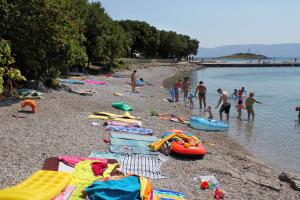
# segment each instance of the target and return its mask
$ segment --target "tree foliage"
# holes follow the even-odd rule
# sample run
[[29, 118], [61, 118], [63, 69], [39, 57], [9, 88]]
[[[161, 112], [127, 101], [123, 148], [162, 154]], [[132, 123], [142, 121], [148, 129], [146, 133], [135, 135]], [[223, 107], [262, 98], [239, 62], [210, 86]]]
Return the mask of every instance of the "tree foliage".
[[130, 52], [128, 52], [128, 56], [134, 57], [133, 56], [134, 53], [142, 53], [146, 57], [169, 58], [182, 58], [192, 54], [192, 55], [196, 55], [198, 50], [199, 43], [197, 40], [193, 39], [186, 35], [178, 34], [176, 32], [170, 31], [159, 30], [145, 22], [126, 20], [124, 21], [119, 21], [119, 23], [125, 30], [129, 35], [131, 41], [130, 46]]
[[91, 2], [87, 0], [1, 0], [0, 9], [0, 37], [1, 37], [11, 42], [12, 48], [16, 61], [22, 72], [26, 74], [29, 78], [40, 79], [51, 78], [68, 71], [69, 66], [78, 65], [84, 66], [88, 63], [105, 64], [110, 66], [119, 58], [125, 56], [131, 57], [136, 53], [142, 53], [145, 57], [154, 58], [180, 58], [197, 53], [198, 45], [198, 41], [187, 36], [170, 31], [163, 31], [159, 30], [145, 22], [125, 20], [127, 21], [115, 21], [107, 14], [102, 6], [100, 2]]
[[13, 81], [20, 81], [25, 80], [27, 79], [23, 76], [22, 75], [20, 70], [13, 68], [9, 68], [9, 66], [14, 64], [15, 62], [15, 61], [11, 54], [11, 50], [9, 42], [2, 39], [0, 39], [0, 94], [4, 93], [3, 92], [4, 76], [5, 76]]

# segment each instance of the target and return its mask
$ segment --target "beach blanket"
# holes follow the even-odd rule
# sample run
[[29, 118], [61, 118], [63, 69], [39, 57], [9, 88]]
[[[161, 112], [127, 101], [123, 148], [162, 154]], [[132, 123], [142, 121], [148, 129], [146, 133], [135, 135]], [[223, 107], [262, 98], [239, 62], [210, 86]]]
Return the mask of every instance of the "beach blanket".
[[96, 93], [95, 91], [87, 89], [73, 89], [63, 84], [61, 85], [63, 89], [64, 88], [65, 91], [72, 93], [81, 95], [86, 96], [91, 96]]
[[154, 193], [158, 198], [159, 196], [160, 200], [183, 200], [185, 199], [185, 195], [182, 193], [170, 190], [164, 190], [158, 189], [154, 189]]
[[77, 84], [85, 84], [85, 82], [78, 80], [64, 79], [60, 79], [58, 80], [62, 83]]
[[135, 200], [140, 200], [140, 193], [141, 185], [140, 187], [139, 177], [135, 176], [124, 176], [126, 177], [121, 177], [117, 179], [117, 178], [105, 181], [96, 181], [84, 189], [85, 194], [88, 196], [88, 199], [93, 200], [99, 199], [100, 200], [118, 200], [122, 199]]
[[110, 152], [121, 154], [127, 154], [125, 153], [132, 154], [141, 154], [154, 155], [158, 155], [158, 152], [151, 151], [151, 149], [150, 148], [145, 146], [145, 147], [128, 146], [122, 145], [110, 145], [109, 148]]
[[113, 145], [121, 146], [140, 147], [146, 147], [152, 143], [153, 142], [148, 141], [136, 140], [122, 139], [110, 137], [110, 144]]
[[43, 95], [44, 94], [35, 90], [27, 89], [17, 89], [18, 97], [21, 99], [40, 99]]
[[105, 126], [110, 125], [120, 126], [131, 127], [141, 127], [137, 124], [131, 123], [122, 122], [114, 121], [106, 121], [104, 124]]
[[159, 139], [155, 136], [139, 135], [123, 133], [113, 132], [111, 132], [110, 135], [112, 138], [124, 139], [131, 140], [146, 141], [153, 142], [158, 140]]
[[85, 83], [88, 84], [101, 85], [108, 85], [109, 83], [105, 81], [101, 81], [89, 80], [85, 80]]
[[161, 174], [160, 169], [162, 162], [159, 158], [151, 156], [141, 155], [133, 155], [127, 154], [126, 153], [120, 162], [120, 168], [123, 173], [128, 174], [133, 174], [142, 176], [154, 179], [156, 179], [167, 178]]
[[91, 152], [91, 155], [90, 153], [89, 157], [94, 158], [110, 159], [114, 159], [118, 160], [119, 163], [119, 159], [123, 158], [122, 157], [122, 155], [114, 153], [108, 152]]
[[133, 127], [117, 126], [109, 125], [105, 128], [108, 130], [113, 131], [125, 132], [137, 134], [144, 135], [151, 135], [153, 134], [153, 130], [152, 129], [142, 128]]
[[114, 159], [118, 160], [118, 161], [120, 165], [120, 169], [123, 173], [128, 174], [134, 174], [143, 176], [154, 179], [167, 178], [161, 173], [160, 168], [162, 163], [162, 159], [157, 156], [151, 155], [138, 155], [126, 154], [122, 155], [114, 153], [106, 152], [92, 152], [89, 157], [99, 158]]

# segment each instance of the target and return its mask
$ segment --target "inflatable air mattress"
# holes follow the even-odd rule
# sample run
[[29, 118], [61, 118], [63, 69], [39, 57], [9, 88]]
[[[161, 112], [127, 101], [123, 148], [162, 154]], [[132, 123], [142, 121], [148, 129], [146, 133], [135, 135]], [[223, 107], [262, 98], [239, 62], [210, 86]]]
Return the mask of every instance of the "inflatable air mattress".
[[226, 123], [222, 121], [214, 120], [210, 120], [197, 116], [192, 116], [189, 121], [190, 126], [196, 129], [208, 131], [227, 131], [229, 127], [230, 126]]

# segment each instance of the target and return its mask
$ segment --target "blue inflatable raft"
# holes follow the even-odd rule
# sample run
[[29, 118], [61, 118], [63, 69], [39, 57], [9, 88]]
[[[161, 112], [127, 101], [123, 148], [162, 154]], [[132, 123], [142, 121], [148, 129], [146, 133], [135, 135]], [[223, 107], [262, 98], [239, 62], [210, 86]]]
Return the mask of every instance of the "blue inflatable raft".
[[230, 126], [226, 123], [222, 121], [214, 120], [210, 120], [197, 116], [192, 116], [189, 121], [190, 126], [196, 129], [208, 131], [227, 131], [229, 127]]

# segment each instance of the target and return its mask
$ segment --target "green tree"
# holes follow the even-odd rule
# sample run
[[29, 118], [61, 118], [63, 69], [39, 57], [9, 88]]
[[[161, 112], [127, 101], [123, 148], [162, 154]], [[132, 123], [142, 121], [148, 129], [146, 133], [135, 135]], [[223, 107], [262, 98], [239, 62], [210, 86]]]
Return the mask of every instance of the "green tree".
[[71, 10], [72, 0], [6, 0], [7, 6], [1, 8], [0, 14], [4, 13], [4, 22], [5, 26], [0, 26], [0, 32], [2, 32], [2, 37], [11, 41], [14, 52], [17, 55], [16, 60], [21, 65], [24, 72], [34, 76], [31, 78], [40, 79], [44, 79], [57, 76], [62, 72], [66, 72], [70, 65], [84, 64], [87, 59], [86, 51], [84, 45], [85, 39], [84, 35], [80, 32], [80, 26], [78, 25], [78, 21], [70, 16]]
[[23, 75], [22, 77], [20, 70], [13, 68], [9, 68], [9, 66], [14, 64], [15, 62], [15, 61], [11, 54], [11, 50], [9, 42], [0, 38], [0, 95], [1, 93], [2, 95], [4, 86], [3, 87], [4, 81], [4, 76], [5, 76], [13, 81], [20, 81], [24, 80], [25, 81], [26, 79]]
[[115, 59], [125, 54], [126, 50], [128, 50], [128, 46], [129, 40], [126, 38], [126, 34], [122, 28], [107, 15], [99, 2], [90, 4], [86, 23], [87, 27], [87, 30], [85, 34], [87, 39], [87, 49], [89, 60], [89, 62], [100, 64], [108, 64], [110, 67], [115, 60]]

